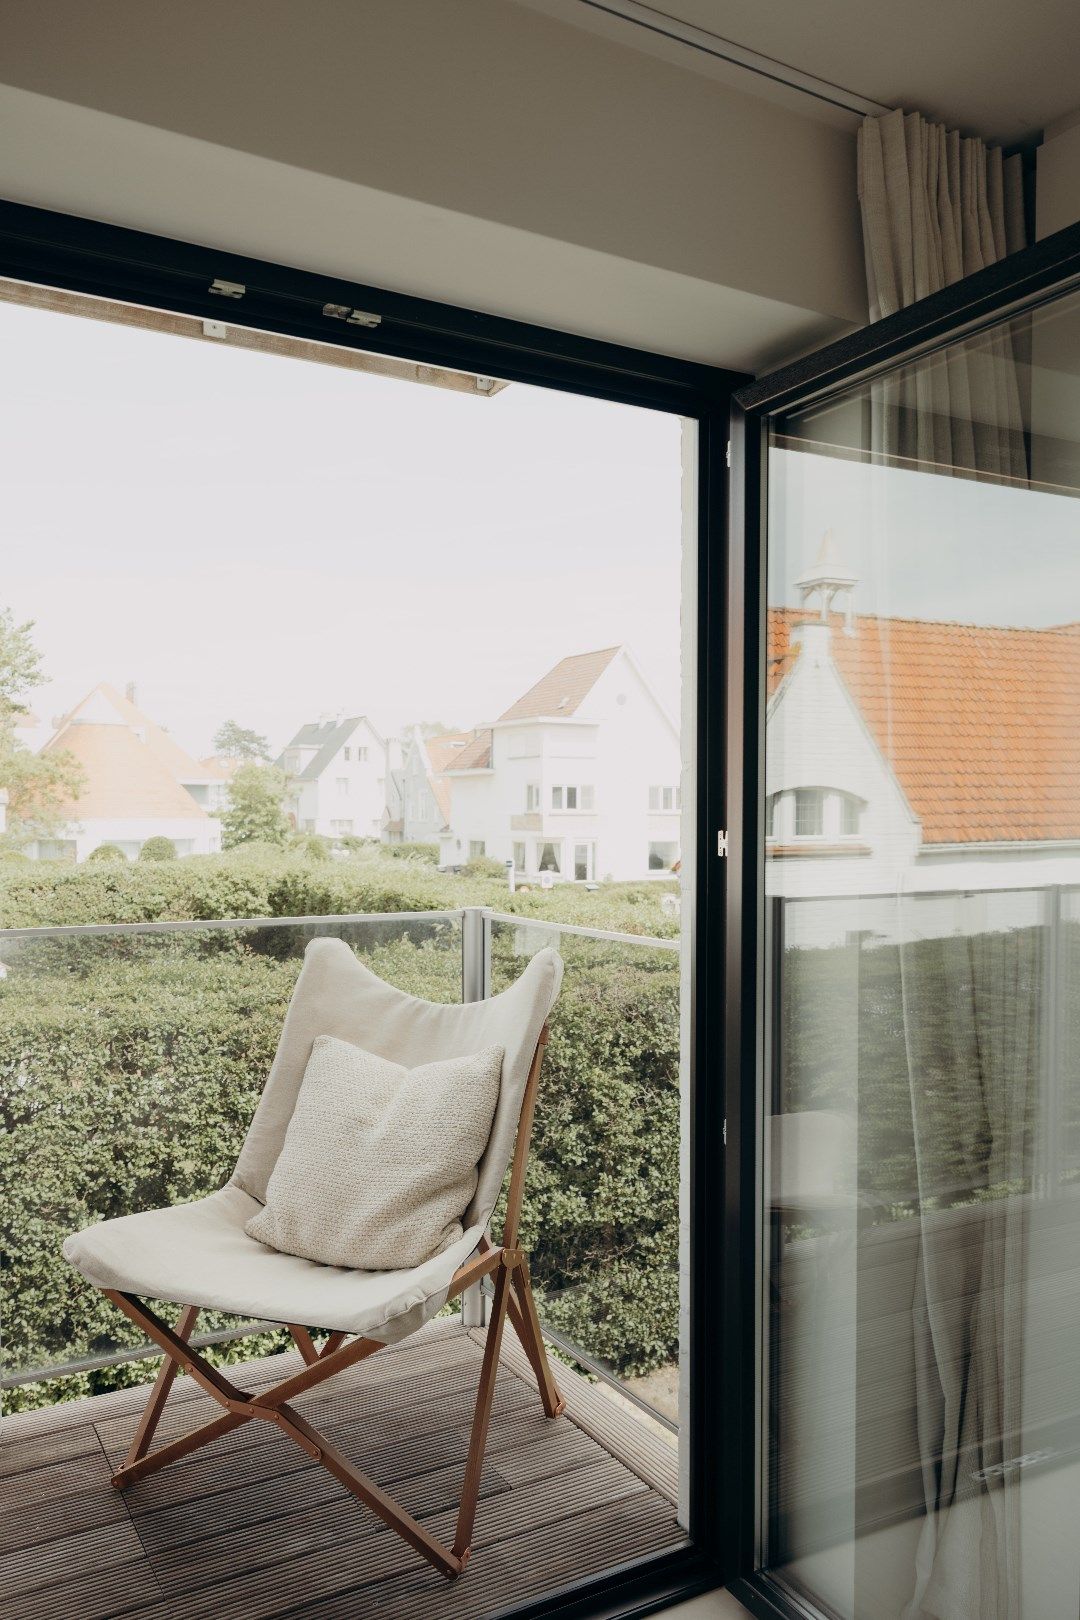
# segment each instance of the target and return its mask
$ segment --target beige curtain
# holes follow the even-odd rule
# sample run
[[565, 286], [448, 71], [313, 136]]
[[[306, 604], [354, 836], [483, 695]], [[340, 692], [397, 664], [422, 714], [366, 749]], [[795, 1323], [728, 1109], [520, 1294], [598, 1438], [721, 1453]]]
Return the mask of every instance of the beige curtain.
[[[1000, 150], [899, 109], [880, 118], [866, 118], [858, 134], [858, 178], [870, 316], [874, 322], [993, 263], [1026, 244], [1020, 156], [1003, 159]], [[877, 458], [952, 474], [1025, 482], [1028, 472], [1021, 385], [1013, 337], [1001, 327], [943, 353], [937, 365], [920, 365], [915, 374], [900, 369], [873, 387], [873, 450]]]

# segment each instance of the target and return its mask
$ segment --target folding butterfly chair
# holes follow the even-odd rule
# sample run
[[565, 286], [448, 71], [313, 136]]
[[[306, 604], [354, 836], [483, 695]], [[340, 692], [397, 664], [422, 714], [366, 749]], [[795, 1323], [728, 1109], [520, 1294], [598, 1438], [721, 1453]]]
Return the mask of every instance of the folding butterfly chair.
[[[531, 1130], [549, 1014], [561, 985], [562, 961], [553, 949], [539, 952], [512, 987], [487, 1001], [443, 1006], [410, 996], [377, 979], [340, 939], [316, 939], [309, 944], [266, 1086], [229, 1184], [201, 1201], [100, 1222], [65, 1241], [64, 1256], [165, 1351], [163, 1363], [114, 1487], [126, 1486], [251, 1420], [271, 1421], [446, 1577], [457, 1578], [468, 1561], [505, 1318], [509, 1315], [536, 1376], [544, 1412], [554, 1419], [565, 1407], [549, 1368], [518, 1230]], [[245, 1224], [265, 1202], [269, 1177], [278, 1158], [315, 1036], [333, 1035], [410, 1068], [437, 1059], [469, 1055], [496, 1044], [504, 1049], [501, 1089], [475, 1195], [459, 1242], [411, 1270], [374, 1272], [326, 1266], [275, 1251], [245, 1234]], [[294, 1397], [417, 1330], [450, 1299], [492, 1273], [495, 1282], [454, 1542], [448, 1549], [313, 1427], [291, 1403]], [[188, 1344], [201, 1308], [287, 1325], [306, 1365], [302, 1370], [262, 1393], [245, 1393]], [[224, 1408], [218, 1419], [150, 1452], [174, 1377], [181, 1366]], [[501, 1244], [493, 1245], [485, 1231], [512, 1157], [512, 1168]], [[184, 1307], [172, 1328], [137, 1297], [175, 1302]], [[310, 1325], [330, 1334], [317, 1350]]]

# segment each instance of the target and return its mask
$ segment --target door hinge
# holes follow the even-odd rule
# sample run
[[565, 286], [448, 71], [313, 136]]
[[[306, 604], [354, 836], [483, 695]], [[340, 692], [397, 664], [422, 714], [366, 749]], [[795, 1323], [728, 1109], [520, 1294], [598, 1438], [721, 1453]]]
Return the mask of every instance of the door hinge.
[[726, 829], [720, 829], [717, 834], [717, 855], [721, 858], [725, 858], [729, 855], [728, 833]]
[[242, 298], [246, 292], [246, 285], [229, 281], [217, 277], [210, 285], [209, 291], [220, 296], [235, 299]]

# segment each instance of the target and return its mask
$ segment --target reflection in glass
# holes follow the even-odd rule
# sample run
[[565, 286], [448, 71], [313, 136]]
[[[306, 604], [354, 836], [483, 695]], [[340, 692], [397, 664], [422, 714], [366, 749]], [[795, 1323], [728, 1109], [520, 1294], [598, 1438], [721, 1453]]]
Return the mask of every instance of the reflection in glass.
[[792, 1585], [847, 1620], [1075, 1620], [1080, 1574], [1075, 1507], [1080, 1489], [1080, 609], [1080, 300], [1064, 299], [775, 423], [771, 440], [765, 877], [768, 946], [765, 1217], [768, 1321], [765, 1409], [767, 1562]]

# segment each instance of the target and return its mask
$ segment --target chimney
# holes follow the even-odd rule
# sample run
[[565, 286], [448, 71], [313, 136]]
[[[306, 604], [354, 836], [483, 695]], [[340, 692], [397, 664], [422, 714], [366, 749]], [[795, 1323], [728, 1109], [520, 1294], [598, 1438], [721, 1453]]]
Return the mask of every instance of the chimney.
[[135, 706], [137, 702], [137, 690], [135, 682], [130, 680], [126, 683], [125, 690], [125, 696], [128, 702]]

